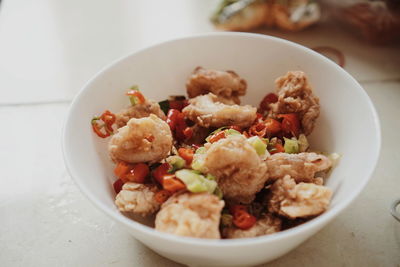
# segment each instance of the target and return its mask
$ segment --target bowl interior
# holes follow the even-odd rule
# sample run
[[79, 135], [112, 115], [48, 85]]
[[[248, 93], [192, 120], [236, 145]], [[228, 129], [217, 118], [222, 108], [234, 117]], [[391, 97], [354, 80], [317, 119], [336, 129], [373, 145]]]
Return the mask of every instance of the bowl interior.
[[123, 215], [119, 213], [114, 204], [115, 195], [112, 188], [113, 177], [113, 165], [107, 156], [107, 141], [99, 138], [93, 134], [90, 125], [91, 118], [107, 109], [116, 112], [130, 103], [123, 93], [133, 85], [138, 85], [146, 96], [158, 101], [164, 99], [169, 95], [185, 93], [185, 83], [188, 76], [196, 66], [225, 70], [233, 70], [248, 81], [248, 91], [246, 96], [242, 99], [242, 103], [257, 105], [266, 93], [274, 91], [274, 80], [290, 70], [302, 70], [307, 74], [316, 95], [320, 98], [321, 114], [310, 140], [313, 148], [322, 151], [339, 153], [343, 156], [340, 163], [333, 171], [327, 181], [327, 186], [333, 190], [334, 194], [330, 210], [321, 216], [331, 216], [345, 207], [361, 190], [368, 180], [375, 166], [379, 152], [380, 144], [379, 123], [374, 109], [368, 97], [358, 83], [342, 69], [323, 57], [308, 49], [280, 39], [251, 34], [230, 33], [224, 34], [219, 33], [192, 37], [166, 42], [138, 52], [116, 62], [102, 71], [88, 83], [74, 101], [65, 125], [63, 145], [65, 157], [68, 169], [80, 187], [96, 205], [114, 217], [137, 229], [144, 229], [136, 223], [125, 220]]

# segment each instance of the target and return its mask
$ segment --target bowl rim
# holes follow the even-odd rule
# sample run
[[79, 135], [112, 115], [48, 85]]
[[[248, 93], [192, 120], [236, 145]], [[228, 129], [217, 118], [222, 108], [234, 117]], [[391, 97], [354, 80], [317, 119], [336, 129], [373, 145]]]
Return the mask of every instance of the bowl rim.
[[[92, 78], [88, 80], [73, 99], [70, 105], [62, 130], [62, 151], [66, 168], [77, 186], [96, 208], [100, 210], [116, 221], [129, 228], [142, 232], [152, 238], [160, 239], [177, 243], [207, 247], [231, 247], [251, 245], [272, 242], [276, 240], [289, 238], [312, 229], [318, 229], [323, 226], [346, 209], [363, 190], [373, 174], [379, 159], [381, 147], [381, 128], [379, 118], [372, 102], [368, 95], [360, 84], [345, 70], [329, 59], [311, 49], [297, 43], [277, 37], [254, 33], [234, 32], [211, 32], [207, 33], [195, 34], [159, 42], [134, 51], [115, 60], [98, 71]], [[362, 181], [357, 189], [346, 199], [317, 217], [298, 226], [273, 234], [250, 238], [232, 239], [206, 239], [178, 236], [172, 234], [161, 232], [135, 221], [120, 213], [118, 214], [105, 205], [101, 203], [81, 181], [70, 159], [66, 134], [69, 125], [73, 119], [71, 114], [80, 101], [90, 84], [110, 69], [128, 59], [136, 54], [170, 43], [183, 41], [193, 39], [211, 38], [218, 37], [228, 38], [233, 37], [259, 39], [268, 39], [272, 41], [291, 46], [320, 59], [328, 64], [333, 65], [336, 69], [355, 83], [355, 90], [359, 90], [372, 114], [375, 127], [376, 143], [372, 152], [373, 156], [373, 163], [367, 166], [368, 177]]]

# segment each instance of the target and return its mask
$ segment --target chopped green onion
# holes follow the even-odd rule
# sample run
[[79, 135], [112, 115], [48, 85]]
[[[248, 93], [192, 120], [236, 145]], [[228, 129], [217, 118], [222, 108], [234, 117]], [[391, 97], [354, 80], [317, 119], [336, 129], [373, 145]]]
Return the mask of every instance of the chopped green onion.
[[264, 155], [266, 152], [267, 145], [257, 136], [254, 136], [247, 139], [247, 140], [252, 146], [256, 151], [258, 155]]
[[185, 166], [186, 162], [185, 161], [182, 157], [175, 155], [168, 157], [166, 160], [171, 166], [172, 167], [170, 171], [168, 172], [172, 173], [177, 170], [181, 169]]
[[159, 105], [162, 111], [167, 115], [168, 111], [170, 108], [169, 100], [166, 100], [158, 102]]
[[224, 131], [226, 135], [226, 136], [231, 135], [240, 135], [242, 134], [238, 131], [234, 129], [228, 129]]
[[206, 148], [204, 147], [199, 147], [195, 152], [195, 154], [205, 154], [206, 152]]
[[132, 86], [131, 86], [130, 90], [140, 91], [139, 90], [139, 86], [138, 85], [134, 85]]
[[194, 170], [199, 171], [203, 171], [204, 169], [205, 154], [199, 153], [195, 153], [193, 157], [192, 163], [191, 164], [191, 168]]
[[309, 149], [309, 144], [307, 139], [305, 135], [304, 134], [300, 134], [298, 140], [299, 148], [299, 152], [303, 152], [307, 151], [308, 147]]
[[134, 106], [139, 102], [137, 97], [135, 96], [129, 96], [129, 99], [132, 106]]
[[101, 120], [99, 119], [101, 118], [96, 116], [92, 118], [91, 123], [91, 124], [95, 124], [97, 122], [95, 121]]
[[292, 154], [299, 153], [299, 144], [297, 140], [295, 140], [289, 139], [284, 137], [284, 149], [286, 153]]
[[217, 185], [216, 181], [209, 180], [207, 179], [202, 175], [197, 172], [191, 170], [185, 169], [181, 169], [183, 170], [178, 170], [175, 174], [177, 178], [181, 180], [186, 186], [189, 191], [194, 193], [207, 192], [212, 193], [216, 190]]
[[211, 174], [207, 174], [205, 178], [212, 181], [216, 181], [216, 177]]

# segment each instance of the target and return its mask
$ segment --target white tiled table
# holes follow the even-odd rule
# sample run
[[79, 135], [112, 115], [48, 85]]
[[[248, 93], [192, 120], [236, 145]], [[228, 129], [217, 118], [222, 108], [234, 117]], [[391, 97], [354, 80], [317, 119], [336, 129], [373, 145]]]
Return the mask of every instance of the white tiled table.
[[[65, 170], [60, 147], [62, 124], [72, 98], [87, 79], [110, 61], [143, 47], [166, 39], [213, 30], [207, 19], [216, 1], [176, 0], [160, 1], [56, 0], [2, 0], [0, 10], [0, 119], [2, 126], [0, 133], [0, 158], [2, 174], [0, 181], [0, 266], [179, 266], [177, 264], [159, 256], [142, 245], [107, 217], [94, 208], [78, 190]], [[325, 45], [333, 46], [343, 51], [347, 61], [346, 69], [362, 84], [376, 106], [381, 119], [383, 138], [381, 157], [373, 178], [361, 195], [349, 208], [329, 225], [295, 250], [267, 266], [400, 266], [400, 225], [389, 215], [388, 208], [391, 201], [400, 196], [400, 147], [399, 143], [400, 119], [400, 48], [395, 46], [379, 47], [366, 44], [332, 25], [320, 25], [305, 32], [292, 34], [273, 31], [267, 33], [289, 39], [311, 47]]]

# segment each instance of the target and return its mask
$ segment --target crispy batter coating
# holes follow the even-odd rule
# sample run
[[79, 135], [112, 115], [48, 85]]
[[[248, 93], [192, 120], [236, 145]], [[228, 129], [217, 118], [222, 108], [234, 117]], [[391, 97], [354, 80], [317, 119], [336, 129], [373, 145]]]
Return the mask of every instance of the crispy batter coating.
[[135, 106], [130, 106], [122, 110], [118, 113], [116, 113], [116, 124], [118, 128], [125, 126], [130, 119], [133, 118], [140, 118], [147, 117], [151, 114], [155, 115], [161, 119], [165, 120], [166, 119], [166, 115], [164, 113], [161, 109], [158, 103], [148, 99], [145, 96], [145, 102], [140, 104], [136, 104]]
[[255, 197], [255, 194], [261, 190], [268, 178], [266, 163], [262, 161], [255, 150], [246, 140], [242, 135], [231, 135], [208, 146], [204, 160], [204, 167], [206, 171], [216, 176], [218, 184], [224, 196], [227, 200], [235, 202], [248, 203], [252, 202]]
[[207, 94], [211, 92], [217, 96], [222, 99], [226, 99], [228, 103], [224, 102], [224, 103], [229, 104], [229, 102], [240, 104], [239, 96], [243, 96], [246, 92], [247, 84], [245, 80], [243, 79], [233, 71], [222, 71], [209, 69], [205, 69], [201, 67], [197, 67], [192, 74], [186, 83], [186, 87], [188, 95], [191, 98], [201, 95]]
[[260, 236], [275, 233], [280, 231], [282, 223], [281, 219], [271, 214], [266, 214], [261, 217], [250, 229], [244, 230], [238, 228], [234, 226], [227, 228], [229, 227], [223, 229], [223, 234], [224, 238], [230, 238], [228, 239], [239, 238], [248, 238]]
[[126, 182], [121, 190], [116, 197], [115, 203], [120, 211], [125, 212], [130, 212], [141, 215], [144, 217], [148, 215], [152, 214], [159, 210], [160, 205], [154, 198], [155, 194], [158, 190], [156, 185], [148, 184], [141, 184], [130, 182]]
[[251, 125], [255, 119], [257, 109], [249, 105], [242, 106], [236, 105], [228, 105], [221, 103], [219, 99], [216, 95], [209, 93], [210, 94], [198, 96], [189, 100], [189, 105], [183, 109], [183, 112], [187, 118], [195, 122], [202, 127], [218, 127], [235, 125], [242, 127], [247, 127]]
[[186, 192], [176, 194], [171, 197], [162, 205], [161, 210], [157, 213], [155, 223], [155, 229], [159, 231], [173, 234], [183, 236], [202, 238], [218, 239], [220, 238], [219, 225], [221, 211], [224, 205], [224, 201], [220, 200], [214, 195], [207, 193], [192, 193]]
[[271, 193], [269, 197], [268, 206], [269, 211], [292, 219], [299, 218], [304, 218], [320, 214], [328, 208], [332, 194], [331, 190], [325, 186], [317, 185], [313, 183], [302, 183], [296, 184], [295, 180], [288, 175], [285, 176], [285, 177], [276, 181], [271, 187]]
[[290, 175], [297, 182], [314, 182], [314, 177], [316, 172], [324, 171], [331, 167], [331, 162], [326, 156], [318, 154], [311, 152], [304, 152], [299, 154], [277, 153], [267, 157], [266, 161], [268, 168], [268, 173], [271, 180], [282, 178], [286, 175]]
[[312, 89], [309, 84], [305, 73], [301, 71], [290, 71], [284, 76], [280, 77], [275, 81], [277, 88], [278, 102], [270, 104], [271, 110], [271, 114], [297, 113], [301, 122], [302, 128], [305, 135], [309, 135], [313, 130], [316, 120], [320, 113], [319, 99], [313, 93]]
[[130, 163], [151, 162], [156, 162], [166, 158], [172, 147], [172, 135], [168, 124], [153, 114], [148, 117], [138, 119], [134, 118], [130, 119], [127, 125], [119, 129], [116, 134], [113, 135], [108, 146], [111, 159], [115, 162], [122, 160]]

